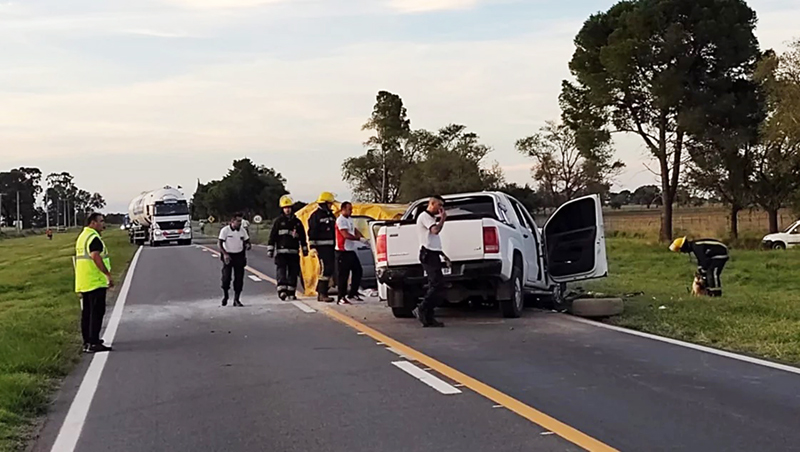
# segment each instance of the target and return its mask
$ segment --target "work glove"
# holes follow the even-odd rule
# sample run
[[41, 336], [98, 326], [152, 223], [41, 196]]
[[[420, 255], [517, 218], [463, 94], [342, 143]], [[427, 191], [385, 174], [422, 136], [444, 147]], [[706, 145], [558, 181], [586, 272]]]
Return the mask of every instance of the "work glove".
[[310, 255], [312, 258], [316, 258], [318, 257], [318, 253], [316, 249], [311, 249], [310, 254]]
[[269, 258], [273, 258], [275, 254], [275, 253], [273, 250], [269, 250], [267, 253], [267, 254]]

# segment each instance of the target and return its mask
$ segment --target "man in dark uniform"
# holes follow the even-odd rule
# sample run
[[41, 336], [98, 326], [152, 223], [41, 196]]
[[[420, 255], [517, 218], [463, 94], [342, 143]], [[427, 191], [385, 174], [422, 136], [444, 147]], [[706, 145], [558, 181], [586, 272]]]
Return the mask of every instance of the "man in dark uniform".
[[725, 265], [729, 259], [728, 247], [716, 239], [702, 239], [695, 241], [690, 241], [684, 236], [673, 241], [669, 248], [673, 252], [689, 253], [694, 254], [698, 262], [698, 271], [704, 278], [706, 282], [706, 286], [709, 296], [718, 297], [722, 295], [722, 290], [720, 277]]
[[277, 270], [277, 286], [279, 298], [283, 300], [289, 299], [296, 300], [297, 281], [300, 274], [300, 251], [304, 255], [308, 254], [305, 231], [302, 223], [294, 214], [292, 209], [293, 201], [287, 195], [280, 198], [280, 205], [284, 214], [274, 222], [268, 242], [268, 257], [274, 257]]
[[234, 298], [233, 306], [238, 307], [243, 306], [240, 300], [241, 293], [243, 289], [243, 284], [245, 269], [247, 264], [246, 255], [246, 251], [251, 250], [251, 245], [250, 238], [246, 230], [241, 226], [242, 222], [242, 214], [236, 213], [231, 220], [229, 225], [224, 227], [220, 232], [219, 239], [219, 243], [220, 257], [223, 263], [222, 274], [222, 285], [223, 293], [222, 306], [226, 306], [229, 298], [229, 289], [233, 278]]
[[323, 192], [318, 199], [319, 207], [310, 215], [308, 235], [310, 248], [318, 255], [320, 270], [320, 275], [317, 287], [318, 301], [323, 302], [332, 302], [333, 300], [329, 295], [329, 287], [335, 271], [335, 228], [336, 218], [332, 211], [332, 205], [335, 200], [334, 195], [329, 192]]

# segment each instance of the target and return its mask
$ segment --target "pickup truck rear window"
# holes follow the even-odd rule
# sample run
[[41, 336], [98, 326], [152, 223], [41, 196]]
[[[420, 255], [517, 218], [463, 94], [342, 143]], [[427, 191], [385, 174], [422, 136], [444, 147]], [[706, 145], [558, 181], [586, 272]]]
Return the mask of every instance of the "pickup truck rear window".
[[[449, 199], [445, 200], [445, 209], [447, 214], [448, 220], [459, 219], [482, 218], [489, 218], [498, 219], [496, 212], [494, 199], [490, 196], [474, 196], [472, 197]], [[416, 206], [413, 216], [414, 221], [427, 207], [427, 202], [423, 202]]]

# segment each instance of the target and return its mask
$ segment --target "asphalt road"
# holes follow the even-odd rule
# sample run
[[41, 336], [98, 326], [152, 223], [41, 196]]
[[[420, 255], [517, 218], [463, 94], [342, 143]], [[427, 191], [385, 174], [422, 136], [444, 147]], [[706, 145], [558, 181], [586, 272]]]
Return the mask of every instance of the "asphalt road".
[[[375, 300], [336, 311], [360, 321], [362, 333], [326, 315], [316, 301], [304, 301], [315, 312], [278, 300], [271, 282], [246, 279], [243, 308], [219, 307], [219, 260], [197, 247], [144, 248], [134, 272], [119, 328], [75, 449], [79, 451], [533, 451], [580, 450], [581, 434], [611, 448], [626, 451], [800, 451], [800, 375], [580, 323], [563, 315], [529, 312], [521, 319], [505, 320], [493, 311], [442, 310], [445, 329], [422, 329], [412, 320], [397, 320]], [[91, 357], [87, 356], [79, 369], [66, 380], [33, 451], [50, 451]], [[431, 365], [402, 357], [376, 342], [369, 327], [433, 360]], [[274, 268], [263, 250], [255, 248], [248, 259], [251, 267], [274, 278]], [[518, 414], [531, 411], [540, 418], [550, 416], [565, 424], [554, 434]], [[517, 399], [502, 406], [491, 399], [498, 393]], [[432, 387], [407, 372], [436, 379]]]

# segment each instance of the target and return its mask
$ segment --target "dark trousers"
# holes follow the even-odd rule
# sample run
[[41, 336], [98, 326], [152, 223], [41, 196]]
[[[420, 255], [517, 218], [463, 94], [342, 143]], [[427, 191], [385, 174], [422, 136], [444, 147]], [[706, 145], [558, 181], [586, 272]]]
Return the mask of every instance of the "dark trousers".
[[81, 314], [81, 330], [84, 344], [97, 345], [101, 344], [100, 335], [106, 310], [106, 298], [107, 288], [101, 288], [93, 291], [82, 293]]
[[701, 269], [705, 276], [709, 296], [717, 297], [722, 295], [722, 288], [720, 276], [728, 259], [711, 259], [710, 263]]
[[246, 256], [244, 251], [239, 253], [229, 253], [230, 258], [230, 262], [227, 264], [224, 263], [224, 256], [221, 256], [223, 260], [222, 275], [222, 283], [221, 287], [226, 293], [230, 290], [232, 275], [234, 292], [238, 294], [242, 292], [243, 287], [244, 273], [246, 265]]
[[335, 270], [335, 263], [336, 259], [335, 254], [335, 250], [333, 246], [320, 246], [316, 248], [318, 255], [320, 270], [320, 275], [317, 287], [317, 292], [324, 296], [328, 296], [328, 289]]
[[419, 312], [428, 318], [432, 318], [434, 309], [444, 301], [443, 289], [444, 291], [444, 281], [442, 271], [443, 263], [441, 257], [441, 253], [422, 248], [420, 252], [420, 258], [423, 268], [426, 273], [428, 286], [422, 302], [419, 306]]
[[[337, 281], [338, 297], [340, 300], [345, 298], [345, 295], [352, 297], [357, 296], [359, 289], [363, 272], [361, 264], [356, 251], [336, 251], [337, 259], [337, 266], [338, 276]], [[347, 291], [347, 284], [351, 274], [352, 274], [350, 289], [351, 290]]]
[[300, 258], [299, 254], [282, 254], [278, 253], [275, 258], [275, 262], [277, 271], [277, 288], [278, 292], [285, 292], [289, 294], [295, 294], [297, 287], [297, 281], [300, 274]]

